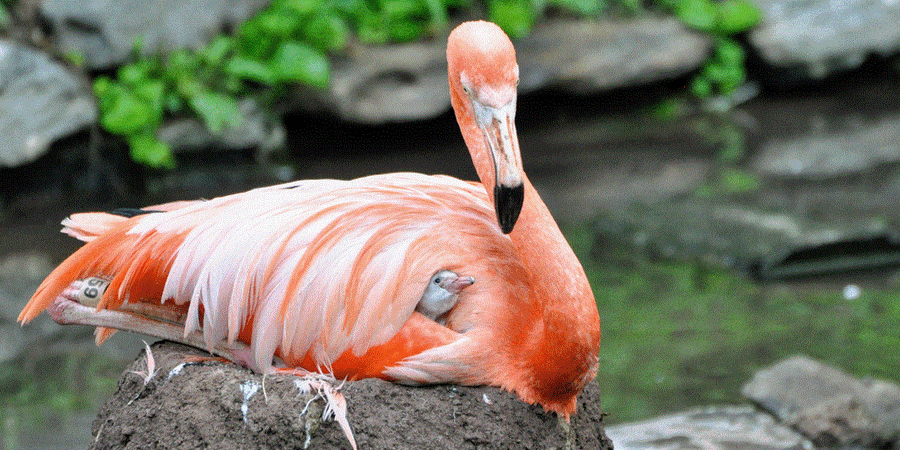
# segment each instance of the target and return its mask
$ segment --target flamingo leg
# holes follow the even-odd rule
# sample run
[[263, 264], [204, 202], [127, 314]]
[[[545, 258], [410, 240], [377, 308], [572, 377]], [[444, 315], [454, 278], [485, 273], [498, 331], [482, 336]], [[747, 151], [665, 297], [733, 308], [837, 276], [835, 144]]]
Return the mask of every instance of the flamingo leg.
[[47, 310], [53, 320], [61, 325], [75, 324], [129, 331], [181, 343], [193, 347], [200, 348], [244, 366], [248, 366], [250, 353], [249, 348], [245, 343], [239, 341], [231, 342], [218, 342], [211, 348], [207, 348], [201, 332], [196, 330], [185, 335], [183, 324], [177, 322], [178, 318], [169, 309], [162, 306], [141, 304], [138, 312], [131, 312], [127, 310], [130, 305], [123, 305], [123, 310], [98, 310], [94, 307], [81, 304], [78, 293], [83, 291], [84, 279], [75, 282], [53, 301]]

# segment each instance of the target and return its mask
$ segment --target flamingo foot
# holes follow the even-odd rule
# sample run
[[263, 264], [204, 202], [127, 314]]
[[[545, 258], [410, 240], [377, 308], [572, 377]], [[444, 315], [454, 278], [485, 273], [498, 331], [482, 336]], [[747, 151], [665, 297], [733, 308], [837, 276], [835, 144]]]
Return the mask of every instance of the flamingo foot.
[[275, 373], [294, 375], [299, 377], [294, 383], [303, 394], [314, 392], [317, 398], [323, 398], [326, 403], [322, 416], [322, 420], [327, 420], [331, 418], [338, 423], [348, 440], [353, 450], [357, 450], [357, 445], [347, 417], [347, 406], [346, 397], [339, 391], [343, 386], [343, 382], [336, 387], [337, 380], [333, 376], [297, 368], [274, 368]]

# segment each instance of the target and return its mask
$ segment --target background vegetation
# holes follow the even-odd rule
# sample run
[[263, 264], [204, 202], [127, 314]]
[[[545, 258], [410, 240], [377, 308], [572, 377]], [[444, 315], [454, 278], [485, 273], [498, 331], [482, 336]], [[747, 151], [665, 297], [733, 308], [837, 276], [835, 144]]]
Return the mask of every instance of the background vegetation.
[[183, 50], [147, 58], [134, 51], [134, 61], [123, 66], [113, 75], [96, 77], [93, 88], [99, 100], [102, 128], [121, 137], [129, 144], [133, 160], [154, 168], [170, 168], [176, 163], [168, 146], [157, 138], [157, 130], [167, 116], [196, 115], [214, 135], [242, 121], [238, 100], [247, 96], [269, 104], [281, 98], [295, 84], [326, 89], [330, 79], [330, 55], [341, 54], [353, 40], [365, 45], [400, 43], [428, 37], [447, 29], [451, 13], [465, 9], [485, 9], [487, 18], [497, 23], [513, 38], [526, 37], [538, 20], [550, 14], [596, 18], [612, 15], [673, 14], [691, 28], [714, 36], [715, 49], [690, 86], [691, 93], [699, 98], [728, 94], [745, 82], [744, 51], [734, 36], [754, 26], [759, 21], [759, 11], [747, 0], [656, 0], [648, 5], [635, 0], [488, 0], [484, 5], [464, 0], [274, 0], [269, 7], [244, 23], [232, 34], [218, 36], [198, 51]]

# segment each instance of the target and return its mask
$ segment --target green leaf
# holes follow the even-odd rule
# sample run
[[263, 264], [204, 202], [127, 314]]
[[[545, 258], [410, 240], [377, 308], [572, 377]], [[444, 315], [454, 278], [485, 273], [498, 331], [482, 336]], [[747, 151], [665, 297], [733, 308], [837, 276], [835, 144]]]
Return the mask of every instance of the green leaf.
[[106, 108], [102, 111], [100, 122], [104, 129], [114, 134], [127, 135], [149, 128], [154, 121], [155, 116], [150, 105], [127, 88], [114, 93], [112, 98], [106, 104]]
[[324, 54], [298, 41], [289, 41], [280, 45], [271, 62], [271, 66], [281, 82], [298, 82], [321, 88], [327, 87], [330, 79], [330, 62]]
[[552, 0], [550, 3], [563, 9], [581, 16], [597, 16], [602, 12], [605, 6], [605, 1], [601, 0]]
[[234, 40], [231, 36], [219, 35], [206, 45], [201, 52], [201, 55], [208, 64], [215, 65], [220, 65], [228, 54], [234, 47]]
[[269, 64], [251, 58], [237, 56], [230, 59], [225, 66], [225, 71], [230, 74], [239, 78], [248, 80], [268, 85], [273, 85], [277, 81], [278, 75]]
[[0, 30], [4, 30], [12, 24], [12, 19], [5, 5], [0, 5]]
[[165, 168], [170, 169], [175, 167], [175, 160], [168, 145], [158, 139], [154, 134], [148, 132], [131, 136], [128, 140], [132, 159], [137, 162], [153, 168], [161, 169]]
[[365, 44], [383, 44], [388, 42], [390, 36], [388, 32], [385, 28], [384, 24], [380, 17], [375, 15], [370, 15], [364, 17], [360, 23], [357, 31], [357, 35], [360, 41]]
[[190, 107], [200, 116], [208, 130], [215, 134], [221, 133], [227, 127], [234, 127], [240, 125], [242, 118], [237, 102], [233, 97], [218, 93], [209, 91], [200, 91], [189, 100]]
[[743, 65], [745, 58], [745, 53], [742, 47], [735, 41], [729, 38], [721, 38], [717, 40], [715, 50], [715, 57], [724, 64], [731, 66]]
[[698, 76], [692, 81], [690, 86], [691, 92], [694, 96], [698, 98], [703, 99], [710, 97], [713, 93], [713, 89], [712, 84], [708, 78], [702, 76]]
[[133, 92], [146, 103], [151, 114], [150, 123], [161, 123], [165, 106], [165, 85], [161, 80], [155, 79], [153, 80], [146, 80], [134, 88]]
[[276, 0], [272, 2], [271, 7], [277, 9], [282, 9], [290, 11], [300, 16], [306, 16], [315, 13], [323, 4], [318, 0]]
[[720, 33], [728, 35], [744, 32], [755, 26], [761, 20], [761, 12], [755, 5], [746, 0], [724, 0], [718, 4], [718, 19], [716, 25], [716, 30]]
[[172, 80], [176, 79], [183, 76], [194, 76], [200, 66], [200, 60], [197, 54], [187, 50], [181, 49], [170, 53], [166, 59], [165, 76]]
[[121, 82], [129, 86], [136, 86], [145, 81], [150, 76], [146, 66], [134, 64], [128, 64], [120, 68], [117, 73], [117, 79]]
[[388, 22], [403, 21], [410, 19], [418, 19], [427, 12], [423, 4], [416, 0], [383, 0], [381, 4], [381, 11]]
[[435, 31], [445, 28], [448, 22], [448, 19], [446, 7], [441, 2], [441, 0], [423, 0], [429, 15], [430, 27]]
[[681, 0], [676, 4], [675, 13], [678, 18], [689, 27], [703, 31], [711, 31], [716, 24], [717, 16], [717, 9], [715, 4], [710, 0]]
[[282, 10], [270, 9], [259, 14], [253, 19], [259, 23], [261, 32], [270, 36], [285, 39], [292, 37], [299, 32], [301, 26], [301, 22], [297, 16], [289, 14]]
[[489, 4], [489, 14], [490, 20], [502, 28], [511, 39], [520, 38], [528, 35], [535, 20], [535, 13], [530, 3], [526, 0], [492, 0]]
[[313, 44], [317, 48], [326, 52], [340, 50], [346, 47], [348, 42], [350, 33], [349, 28], [343, 19], [337, 15], [330, 12], [321, 12], [315, 16], [312, 20], [307, 23], [304, 29], [304, 35], [309, 43]]
[[415, 40], [423, 36], [426, 32], [426, 27], [420, 20], [410, 19], [405, 19], [392, 22], [387, 31], [388, 33], [388, 40], [394, 42], [407, 42]]
[[758, 175], [737, 169], [729, 168], [722, 171], [719, 175], [719, 184], [725, 192], [730, 193], [751, 192], [760, 189], [762, 184]]

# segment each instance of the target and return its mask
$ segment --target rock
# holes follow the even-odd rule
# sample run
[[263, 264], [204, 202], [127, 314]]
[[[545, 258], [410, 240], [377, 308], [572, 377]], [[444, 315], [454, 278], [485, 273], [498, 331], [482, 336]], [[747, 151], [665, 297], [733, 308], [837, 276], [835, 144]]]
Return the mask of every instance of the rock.
[[804, 356], [793, 356], [758, 372], [742, 389], [743, 396], [771, 412], [782, 421], [804, 433], [818, 446], [850, 446], [881, 447], [900, 444], [900, 386], [880, 380], [859, 380], [836, 368], [828, 366]]
[[151, 54], [183, 48], [197, 49], [226, 28], [231, 28], [247, 19], [262, 8], [269, 4], [269, 0], [160, 0], [149, 2], [138, 0], [94, 0], [74, 2], [67, 0], [47, 0], [41, 6], [41, 13], [50, 26], [51, 31], [63, 53], [77, 53], [83, 56], [86, 67], [93, 69], [105, 69], [121, 64], [133, 50], [139, 41], [144, 54]]
[[32, 162], [45, 153], [56, 140], [82, 129], [96, 121], [97, 115], [92, 93], [84, 86], [61, 64], [53, 61], [44, 54], [14, 42], [0, 39], [0, 112], [0, 167], [13, 167]]
[[[520, 93], [549, 88], [559, 88], [581, 94], [585, 94], [660, 80], [684, 74], [696, 68], [706, 59], [711, 44], [708, 38], [689, 31], [675, 18], [645, 17], [627, 21], [550, 21], [535, 28], [531, 35], [515, 42], [520, 73]], [[325, 91], [301, 90], [290, 107], [309, 110], [326, 109], [349, 121], [374, 124], [433, 118], [450, 108], [445, 58], [446, 36], [442, 35], [423, 42], [375, 47], [354, 46], [347, 56], [334, 59], [331, 87]]]
[[645, 421], [608, 427], [607, 433], [617, 450], [662, 450], [693, 449], [724, 450], [738, 448], [749, 448], [763, 450], [791, 449], [796, 450], [810, 449], [814, 448], [811, 442], [798, 433], [783, 425], [777, 423], [767, 414], [760, 412], [749, 406], [716, 406], [704, 408], [694, 409]]
[[245, 97], [239, 103], [242, 121], [238, 126], [225, 128], [222, 133], [216, 135], [211, 133], [198, 118], [179, 118], [168, 121], [161, 126], [157, 134], [160, 140], [167, 143], [175, 153], [196, 150], [222, 149], [226, 150], [257, 149], [263, 153], [269, 153], [284, 146], [286, 137], [286, 132], [280, 120], [276, 120], [253, 100]]
[[882, 164], [900, 161], [900, 148], [896, 145], [900, 140], [900, 114], [889, 114], [872, 121], [852, 120], [840, 126], [819, 126], [802, 135], [778, 137], [772, 137], [763, 142], [759, 151], [755, 153], [751, 165], [756, 172], [766, 175], [787, 176], [823, 177], [834, 176], [849, 173], [864, 173]]
[[[334, 422], [320, 420], [324, 403], [299, 392], [293, 376], [273, 375], [263, 377], [231, 363], [209, 361], [182, 365], [185, 356], [209, 355], [201, 351], [169, 342], [161, 342], [151, 346], [157, 371], [145, 386], [143, 380], [147, 370], [145, 356], [141, 356], [122, 374], [116, 394], [101, 409], [92, 429], [94, 449], [195, 448], [349, 448], [348, 441]], [[590, 383], [579, 399], [579, 409], [567, 429], [554, 414], [544, 412], [540, 407], [526, 405], [513, 395], [497, 388], [449, 386], [417, 387], [402, 386], [375, 379], [344, 383], [342, 391], [347, 400], [349, 422], [360, 449], [445, 448], [449, 449], [534, 448], [546, 449], [557, 448], [612, 449], [603, 431], [598, 383]]]
[[[610, 212], [598, 224], [601, 241], [615, 245], [626, 244], [652, 257], [688, 261], [700, 261], [709, 265], [750, 271], [755, 276], [767, 279], [832, 273], [898, 263], [897, 232], [888, 219], [874, 214], [873, 204], [878, 201], [869, 189], [872, 185], [861, 185], [858, 192], [847, 185], [826, 190], [816, 183], [778, 182], [769, 180], [756, 192], [732, 196], [705, 196], [692, 194], [646, 203], [636, 203]], [[866, 197], [864, 201], [853, 202]]]
[[678, 20], [673, 17], [644, 16], [625, 21], [615, 20], [550, 21], [537, 26], [529, 36], [515, 42], [520, 69], [520, 92], [556, 87], [580, 94], [587, 94], [677, 77], [697, 68], [707, 59], [711, 44], [708, 37], [690, 31]]
[[800, 68], [811, 78], [821, 78], [837, 70], [856, 68], [872, 53], [887, 55], [900, 51], [900, 3], [894, 1], [872, 0], [844, 0], [836, 2], [824, 2], [804, 0], [752, 0], [763, 12], [762, 23], [750, 33], [749, 40], [766, 62], [772, 65], [787, 68]]
[[447, 85], [446, 50], [446, 35], [425, 41], [405, 44], [370, 47], [353, 45], [347, 57], [334, 57], [330, 87], [325, 90], [299, 89], [299, 97], [291, 101], [291, 107], [306, 110], [324, 109], [332, 112], [344, 119], [356, 122], [376, 124], [394, 121], [407, 121], [438, 116], [450, 107], [450, 99]]

